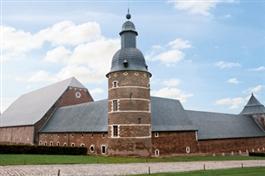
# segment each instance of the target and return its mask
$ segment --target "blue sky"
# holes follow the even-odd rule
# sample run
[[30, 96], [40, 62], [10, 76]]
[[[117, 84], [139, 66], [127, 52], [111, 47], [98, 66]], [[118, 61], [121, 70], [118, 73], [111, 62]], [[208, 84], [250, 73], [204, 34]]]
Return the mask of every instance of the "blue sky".
[[186, 109], [202, 110], [235, 113], [239, 113], [248, 99], [252, 91], [261, 102], [265, 104], [265, 1], [219, 0], [189, 1], [90, 1], [20, 1], [4, 0], [2, 4], [2, 15], [3, 22], [1, 30], [2, 34], [1, 47], [3, 51], [2, 60], [2, 110], [22, 94], [49, 84], [74, 76], [82, 82], [90, 91], [92, 95], [96, 100], [107, 98], [107, 80], [104, 75], [109, 71], [112, 56], [119, 47], [119, 35], [128, 7], [130, 7], [132, 18], [139, 34], [137, 44], [138, 48], [143, 52], [149, 66], [150, 71], [153, 75], [151, 82], [151, 95], [180, 99]]

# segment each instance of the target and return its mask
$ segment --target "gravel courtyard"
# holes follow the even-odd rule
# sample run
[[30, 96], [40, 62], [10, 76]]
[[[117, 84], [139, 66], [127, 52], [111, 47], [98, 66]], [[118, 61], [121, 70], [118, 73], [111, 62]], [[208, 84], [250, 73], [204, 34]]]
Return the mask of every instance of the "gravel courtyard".
[[142, 163], [120, 164], [86, 164], [64, 165], [37, 165], [15, 166], [0, 166], [0, 175], [3, 176], [58, 176], [58, 170], [60, 170], [60, 175], [63, 176], [97, 176], [95, 175], [102, 176], [125, 175], [133, 174], [137, 174], [148, 173], [149, 166], [151, 173], [166, 172], [189, 171], [196, 170], [208, 169], [233, 168], [240, 167], [244, 167], [265, 166], [265, 160], [249, 160], [247, 161], [221, 161], [189, 162], [185, 162], [153, 163]]

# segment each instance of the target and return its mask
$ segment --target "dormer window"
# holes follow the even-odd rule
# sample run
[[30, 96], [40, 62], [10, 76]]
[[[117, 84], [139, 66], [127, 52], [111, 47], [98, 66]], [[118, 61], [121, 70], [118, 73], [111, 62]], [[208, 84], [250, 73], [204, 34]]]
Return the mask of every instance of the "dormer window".
[[127, 68], [128, 66], [128, 61], [125, 59], [123, 62], [124, 67]]

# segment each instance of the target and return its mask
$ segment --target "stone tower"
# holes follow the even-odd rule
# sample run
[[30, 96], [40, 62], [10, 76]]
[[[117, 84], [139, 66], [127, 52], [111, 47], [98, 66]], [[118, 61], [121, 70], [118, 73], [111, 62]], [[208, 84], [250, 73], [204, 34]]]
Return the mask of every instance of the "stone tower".
[[115, 54], [112, 59], [111, 71], [106, 75], [108, 79], [108, 154], [113, 155], [150, 156], [152, 151], [151, 134], [151, 113], [150, 90], [149, 83], [151, 75], [148, 71], [144, 56], [140, 50], [136, 48], [136, 38], [138, 34], [133, 23], [130, 20], [131, 16], [129, 12], [126, 16], [127, 20], [122, 26], [122, 31], [119, 33], [121, 37], [121, 48]]

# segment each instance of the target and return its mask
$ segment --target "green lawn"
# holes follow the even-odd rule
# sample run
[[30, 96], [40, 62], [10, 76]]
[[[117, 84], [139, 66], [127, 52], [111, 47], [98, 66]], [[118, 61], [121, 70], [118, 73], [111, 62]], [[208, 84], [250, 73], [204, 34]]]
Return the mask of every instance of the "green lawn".
[[156, 158], [151, 158], [145, 159], [147, 158], [125, 157], [115, 157], [93, 156], [83, 156], [61, 155], [45, 155], [11, 154], [0, 154], [0, 165], [23, 165], [46, 164], [81, 164], [104, 163], [126, 163], [149, 162], [167, 162], [190, 161], [211, 161], [234, 160], [265, 160], [265, 157], [259, 157], [237, 156], [214, 156], [216, 157], [210, 156], [178, 156], [174, 157]]
[[[251, 168], [246, 168], [224, 169], [216, 170], [198, 171], [187, 172], [171, 173], [167, 173], [151, 174], [151, 175], [152, 176], [264, 176], [265, 174], [265, 167], [255, 167]], [[146, 174], [147, 175], [136, 175], [139, 176], [150, 176], [150, 175]]]

